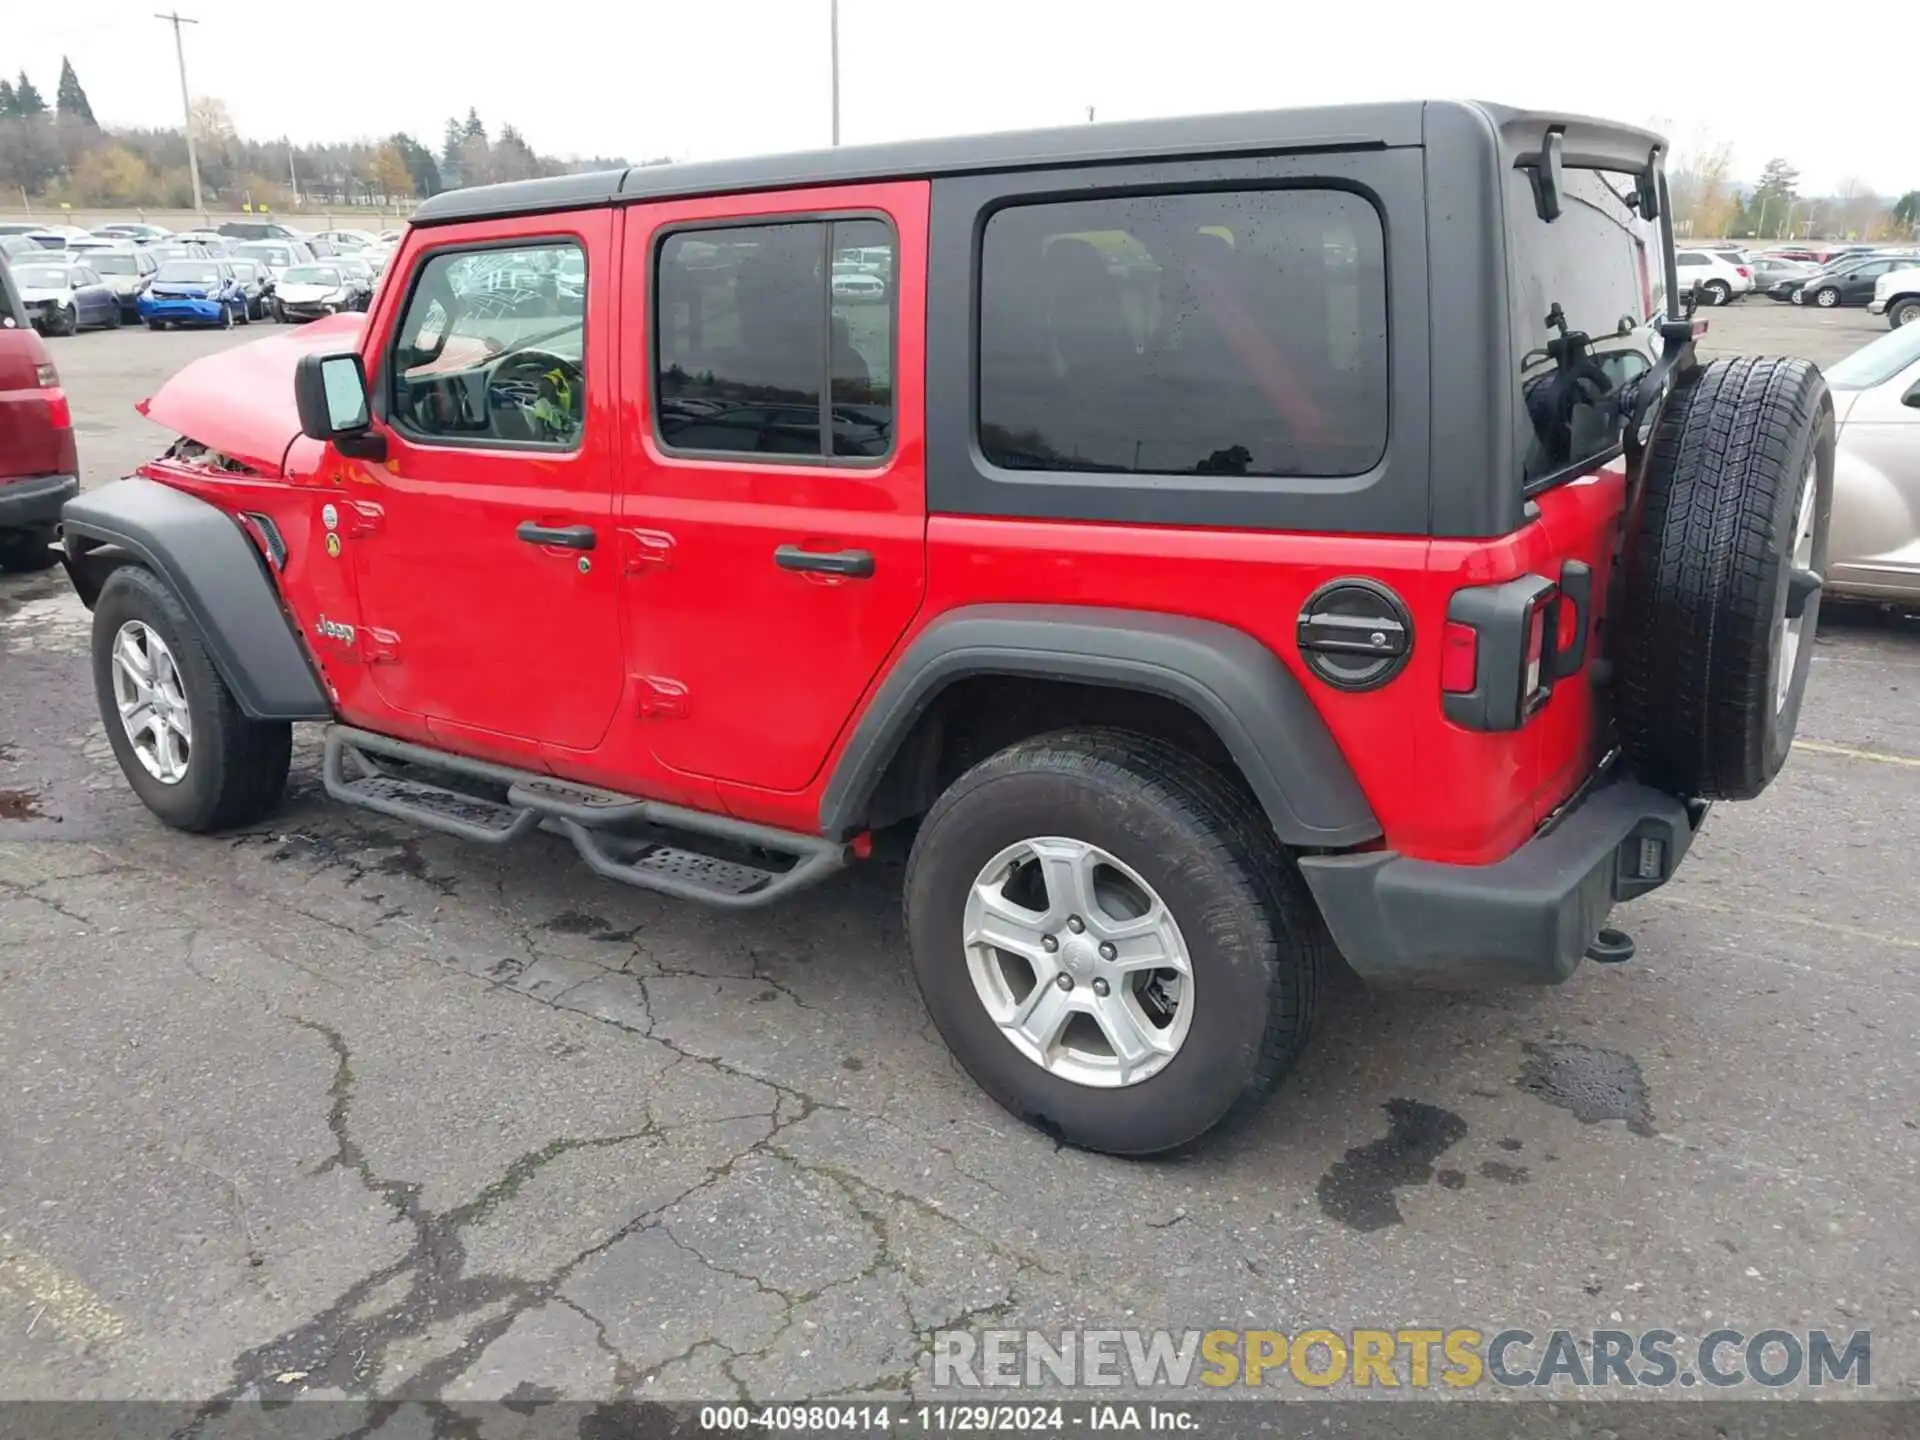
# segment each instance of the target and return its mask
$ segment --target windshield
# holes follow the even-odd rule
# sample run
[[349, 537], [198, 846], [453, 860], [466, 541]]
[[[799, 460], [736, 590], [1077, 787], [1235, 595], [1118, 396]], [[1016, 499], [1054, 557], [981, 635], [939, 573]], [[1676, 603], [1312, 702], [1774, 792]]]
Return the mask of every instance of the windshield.
[[1825, 376], [1831, 388], [1838, 390], [1862, 390], [1885, 383], [1920, 358], [1920, 325], [1907, 325], [1882, 336], [1825, 369]]
[[218, 282], [218, 272], [215, 266], [185, 262], [174, 262], [163, 265], [156, 274], [156, 281], [169, 283], [210, 285]]
[[136, 263], [132, 255], [121, 253], [94, 252], [87, 255], [87, 263], [95, 270], [104, 275], [129, 275], [137, 273]]
[[285, 272], [282, 283], [291, 284], [309, 284], [336, 287], [341, 284], [340, 273], [336, 268], [317, 266], [297, 266]]
[[38, 289], [52, 289], [65, 288], [68, 283], [68, 273], [63, 267], [27, 265], [16, 268], [14, 272], [17, 283], [23, 288]]

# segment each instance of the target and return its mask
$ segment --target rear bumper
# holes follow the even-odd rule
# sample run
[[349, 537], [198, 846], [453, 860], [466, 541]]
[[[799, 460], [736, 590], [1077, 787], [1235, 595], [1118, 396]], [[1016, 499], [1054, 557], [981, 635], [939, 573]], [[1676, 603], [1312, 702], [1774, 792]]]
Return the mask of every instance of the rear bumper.
[[1377, 985], [1460, 987], [1560, 983], [1573, 973], [1614, 905], [1645, 893], [1670, 879], [1690, 844], [1705, 807], [1631, 781], [1612, 781], [1595, 790], [1503, 861], [1481, 867], [1415, 860], [1389, 851], [1302, 857], [1301, 866], [1343, 955], [1362, 977]]
[[55, 474], [0, 483], [0, 530], [25, 528], [57, 522], [65, 502], [79, 493], [80, 483], [76, 474]]

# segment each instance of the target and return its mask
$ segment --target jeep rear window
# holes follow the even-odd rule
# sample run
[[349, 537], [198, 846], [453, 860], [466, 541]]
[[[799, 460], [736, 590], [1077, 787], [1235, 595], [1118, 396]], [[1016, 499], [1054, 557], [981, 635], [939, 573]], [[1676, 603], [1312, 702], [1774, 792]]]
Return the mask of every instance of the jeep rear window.
[[1355, 193], [1327, 189], [1269, 189], [1154, 194], [1008, 207], [986, 226], [980, 276], [978, 435], [986, 459], [1007, 469], [1239, 476], [1352, 476], [1371, 470], [1384, 454], [1389, 429], [1384, 230], [1374, 205]]
[[655, 421], [660, 442], [671, 450], [818, 458], [878, 459], [891, 451], [894, 413], [893, 365], [893, 239], [889, 225], [875, 218], [705, 228], [671, 233], [659, 244], [655, 312]]
[[[1506, 190], [1510, 283], [1509, 306], [1517, 355], [1523, 484], [1532, 490], [1603, 464], [1620, 447], [1624, 426], [1619, 404], [1622, 387], [1650, 368], [1658, 354], [1651, 321], [1665, 301], [1655, 226], [1639, 220], [1622, 198], [1631, 192], [1630, 178], [1569, 166], [1564, 173], [1560, 215], [1550, 223], [1539, 218], [1532, 185], [1525, 171], [1509, 171]], [[1712, 256], [1677, 254], [1682, 267], [1714, 264]]]

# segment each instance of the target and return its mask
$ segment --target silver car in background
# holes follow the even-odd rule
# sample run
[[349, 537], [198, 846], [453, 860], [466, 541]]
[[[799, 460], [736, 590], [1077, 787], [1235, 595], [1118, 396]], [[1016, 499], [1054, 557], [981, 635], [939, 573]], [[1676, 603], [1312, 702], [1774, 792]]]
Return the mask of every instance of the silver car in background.
[[1920, 603], [1920, 324], [1908, 324], [1887, 333], [1826, 370], [1839, 428], [1826, 589], [1839, 596]]

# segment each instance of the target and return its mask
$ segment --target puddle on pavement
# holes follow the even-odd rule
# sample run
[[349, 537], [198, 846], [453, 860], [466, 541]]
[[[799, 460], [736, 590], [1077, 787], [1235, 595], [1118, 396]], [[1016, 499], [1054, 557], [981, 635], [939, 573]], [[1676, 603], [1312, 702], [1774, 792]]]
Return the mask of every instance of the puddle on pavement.
[[1548, 1103], [1567, 1110], [1584, 1123], [1623, 1121], [1632, 1133], [1649, 1136], [1655, 1134], [1649, 1089], [1635, 1058], [1623, 1053], [1574, 1043], [1523, 1044], [1527, 1058], [1516, 1085]]
[[[1388, 1135], [1364, 1145], [1352, 1148], [1322, 1176], [1317, 1189], [1321, 1211], [1356, 1230], [1373, 1231], [1404, 1222], [1395, 1197], [1396, 1188], [1429, 1184], [1435, 1179], [1434, 1161], [1467, 1134], [1467, 1125], [1460, 1116], [1435, 1106], [1407, 1099], [1392, 1099], [1384, 1104], [1390, 1121]], [[1448, 1171], [1445, 1182], [1448, 1188], [1460, 1188], [1452, 1177], [1460, 1172]]]

